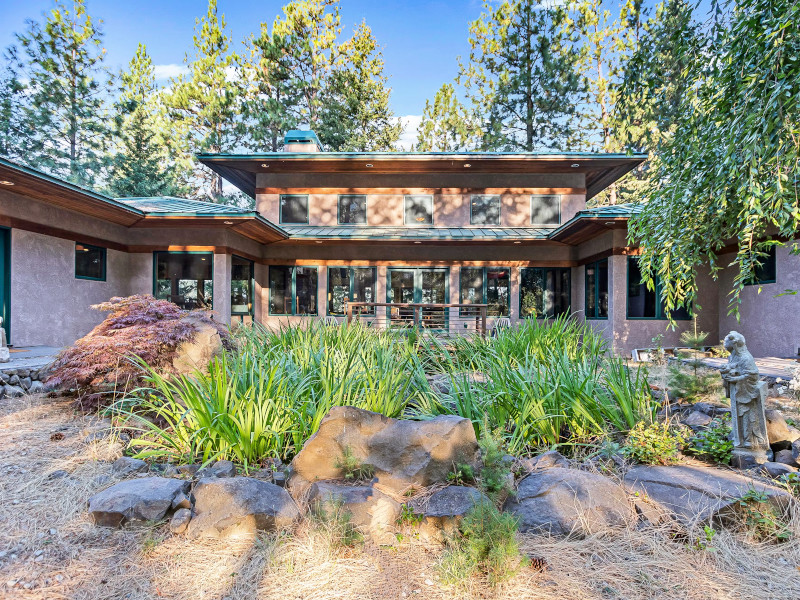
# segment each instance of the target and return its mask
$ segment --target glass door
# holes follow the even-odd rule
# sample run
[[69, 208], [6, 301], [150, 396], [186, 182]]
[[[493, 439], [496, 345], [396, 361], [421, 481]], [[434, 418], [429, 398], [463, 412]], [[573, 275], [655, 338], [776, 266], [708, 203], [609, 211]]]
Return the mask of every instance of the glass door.
[[[449, 268], [389, 268], [388, 272], [387, 303], [406, 304], [410, 303], [419, 304], [443, 304], [448, 302], [448, 292]], [[446, 328], [446, 308], [422, 308], [418, 317], [422, 326], [428, 328]], [[414, 312], [412, 308], [399, 307], [390, 309], [390, 323], [398, 325], [405, 324], [413, 324], [414, 318]]]
[[11, 345], [10, 298], [10, 246], [11, 230], [6, 228], [0, 228], [0, 317], [2, 317], [2, 326], [5, 330], [6, 334], [7, 343]]

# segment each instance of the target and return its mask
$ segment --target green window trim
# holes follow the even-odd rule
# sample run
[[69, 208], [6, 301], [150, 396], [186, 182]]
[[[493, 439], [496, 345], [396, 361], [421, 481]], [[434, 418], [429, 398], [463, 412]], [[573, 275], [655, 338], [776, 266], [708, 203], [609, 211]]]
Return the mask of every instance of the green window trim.
[[[530, 223], [532, 226], [551, 227], [556, 227], [562, 223], [562, 195], [552, 194], [534, 194], [530, 196]], [[555, 222], [544, 222], [535, 220], [534, 217], [535, 212], [534, 205], [537, 200], [541, 201], [544, 198], [555, 198], [557, 203], [558, 210], [557, 214], [557, 218]]]
[[759, 265], [754, 270], [753, 276], [744, 283], [744, 285], [764, 285], [777, 283], [777, 259], [776, 254], [777, 246], [772, 244], [767, 251], [767, 255]]
[[[502, 219], [502, 209], [501, 196], [493, 194], [474, 194], [470, 196], [470, 225], [495, 226], [500, 226]], [[476, 222], [475, 217], [476, 200], [478, 199], [485, 200], [483, 201], [489, 200], [493, 203], [496, 203], [497, 222], [489, 222], [485, 221], [481, 223]]]
[[[249, 291], [251, 300], [249, 310], [243, 312], [233, 310], [233, 298], [231, 297], [231, 316], [255, 316], [255, 274], [254, 261], [245, 258], [237, 255], [232, 255], [232, 260], [235, 259], [248, 262], [250, 267]], [[233, 280], [233, 265], [232, 263], [231, 272], [231, 285], [233, 286], [234, 281], [243, 281], [241, 280]], [[233, 295], [233, 287], [231, 288], [231, 296]]]
[[[631, 265], [639, 260], [637, 256], [629, 256], [627, 262], [626, 293], [626, 320], [668, 320], [668, 316], [664, 312], [663, 301], [661, 300], [662, 284], [660, 279], [656, 273], [655, 280], [655, 316], [631, 316], [630, 312], [632, 295], [631, 294]], [[692, 316], [691, 311], [684, 309], [674, 310], [673, 319], [677, 321], [685, 321], [692, 320]], [[641, 288], [643, 284], [641, 280], [637, 287]], [[653, 291], [645, 287], [645, 291]]]
[[[567, 267], [525, 267], [520, 269], [519, 304], [519, 312], [520, 318], [530, 318], [524, 307], [525, 297], [525, 290], [522, 285], [529, 272], [532, 276], [537, 277], [544, 285], [542, 289], [542, 299], [545, 305], [540, 307], [541, 311], [536, 314], [535, 318], [540, 319], [551, 319], [563, 314], [568, 314], [572, 312], [571, 301], [572, 303], [572, 283], [571, 268]], [[556, 313], [554, 301], [552, 307], [547, 307], [546, 282], [548, 272], [552, 272], [554, 284], [557, 277], [560, 278], [566, 274], [566, 309]], [[552, 314], [548, 314], [549, 308], [553, 309]], [[553, 300], [555, 296], [555, 292], [553, 290]]]
[[[585, 302], [585, 315], [587, 320], [608, 320], [608, 297], [607, 299], [606, 312], [606, 316], [600, 316], [600, 298], [601, 292], [598, 277], [601, 265], [605, 265], [607, 275], [606, 278], [606, 289], [605, 291], [609, 298], [611, 288], [608, 273], [609, 263], [608, 258], [585, 264], [585, 284], [584, 291], [586, 295]], [[590, 287], [589, 278], [589, 269], [594, 269], [595, 282], [593, 287], [594, 291], [591, 300], [593, 310], [590, 311], [590, 304], [589, 291]]]
[[[464, 271], [472, 269], [481, 270], [482, 286], [481, 296], [478, 302], [474, 302], [475, 304], [490, 304], [488, 312], [488, 316], [495, 317], [509, 317], [511, 312], [511, 267], [467, 267], [459, 268], [459, 303], [464, 304], [472, 303], [463, 297], [464, 288], [463, 283]], [[505, 312], [492, 311], [491, 304], [488, 300], [489, 272], [508, 271], [507, 283], [505, 287], [508, 301]], [[459, 311], [459, 316], [471, 316], [474, 309], [462, 308]]]
[[210, 260], [211, 272], [211, 301], [209, 309], [213, 311], [214, 305], [214, 295], [213, 291], [214, 283], [214, 256], [213, 252], [199, 251], [153, 251], [153, 296], [158, 298], [157, 284], [158, 278], [158, 259], [159, 255], [204, 255]]
[[[279, 224], [309, 224], [309, 214], [310, 210], [309, 203], [309, 195], [305, 194], [282, 194], [279, 198]], [[301, 221], [292, 221], [284, 219], [283, 209], [285, 200], [290, 199], [291, 198], [305, 198], [305, 220]]]
[[[337, 222], [339, 225], [358, 226], [368, 226], [369, 202], [369, 196], [362, 194], [339, 194], [337, 197]], [[356, 197], [364, 199], [364, 221], [356, 223], [354, 222], [342, 222], [341, 205], [342, 199], [348, 197]]]
[[[327, 267], [326, 315], [331, 316], [346, 316], [345, 312], [337, 312], [331, 311], [332, 296], [331, 285], [332, 281], [330, 275], [331, 269], [348, 269], [349, 287], [348, 300], [354, 302], [353, 298], [355, 285], [355, 271], [361, 269], [368, 269], [372, 271], [372, 279], [374, 291], [374, 295], [373, 302], [377, 302], [377, 267], [351, 267], [344, 265], [340, 266], [331, 265]], [[367, 312], [361, 313], [371, 315], [375, 313], [374, 307]]]
[[[268, 292], [267, 311], [270, 316], [298, 316], [302, 317], [319, 315], [319, 267], [304, 265], [300, 266], [294, 265], [270, 265], [268, 272]], [[277, 312], [272, 312], [272, 271], [277, 268], [286, 268], [291, 269], [291, 312], [287, 313]], [[316, 273], [315, 283], [313, 296], [314, 300], [314, 311], [306, 313], [297, 313], [297, 273], [298, 269], [305, 269], [314, 270]]]
[[[75, 278], [77, 279], [93, 281], [99, 281], [103, 282], [107, 281], [107, 248], [96, 246], [79, 242], [75, 242]], [[99, 251], [102, 262], [102, 274], [97, 277], [78, 274], [78, 252], [84, 252]]]

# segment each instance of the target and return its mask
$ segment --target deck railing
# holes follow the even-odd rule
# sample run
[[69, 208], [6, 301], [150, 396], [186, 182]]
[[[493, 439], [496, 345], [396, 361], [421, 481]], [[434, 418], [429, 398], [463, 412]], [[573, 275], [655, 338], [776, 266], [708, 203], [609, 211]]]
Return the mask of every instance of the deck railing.
[[447, 304], [347, 302], [345, 310], [347, 324], [356, 320], [380, 328], [408, 328], [413, 327], [432, 334], [448, 336], [470, 334], [478, 334], [486, 336], [489, 304]]

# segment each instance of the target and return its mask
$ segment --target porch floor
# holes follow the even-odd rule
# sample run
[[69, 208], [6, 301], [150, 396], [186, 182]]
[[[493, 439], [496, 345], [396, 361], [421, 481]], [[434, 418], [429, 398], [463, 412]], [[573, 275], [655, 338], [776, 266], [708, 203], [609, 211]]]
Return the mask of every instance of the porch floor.
[[[793, 371], [800, 366], [799, 360], [773, 357], [764, 357], [760, 358], [756, 357], [755, 360], [761, 376], [765, 378], [774, 380], [781, 379], [785, 381], [791, 380], [793, 375]], [[703, 359], [702, 363], [706, 366], [712, 368], [719, 369], [727, 363], [727, 358], [712, 357]]]
[[0, 363], [0, 371], [5, 371], [13, 369], [19, 369], [38, 370], [50, 364], [61, 349], [61, 348], [46, 346], [28, 346], [26, 347], [14, 347], [10, 348], [10, 361], [6, 363]]

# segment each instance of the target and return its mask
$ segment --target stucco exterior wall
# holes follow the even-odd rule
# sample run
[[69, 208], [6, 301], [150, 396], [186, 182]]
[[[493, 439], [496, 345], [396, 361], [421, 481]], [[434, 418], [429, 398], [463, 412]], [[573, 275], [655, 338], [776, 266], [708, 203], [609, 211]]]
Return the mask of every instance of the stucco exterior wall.
[[[719, 333], [721, 337], [733, 330], [742, 333], [745, 337], [748, 348], [755, 356], [769, 356], [785, 358], [797, 358], [800, 347], [800, 295], [777, 296], [786, 290], [800, 290], [800, 256], [790, 255], [790, 246], [778, 246], [776, 250], [776, 282], [771, 284], [751, 285], [745, 286], [741, 293], [740, 316], [738, 322], [735, 316], [727, 314], [729, 298], [727, 292], [732, 289], [736, 269], [726, 267], [719, 275], [719, 286], [720, 292], [718, 300], [719, 322]], [[733, 255], [722, 255], [719, 264], [729, 264], [733, 259]]]
[[113, 250], [107, 250], [107, 281], [94, 281], [75, 278], [75, 242], [21, 230], [13, 229], [11, 233], [11, 343], [17, 346], [36, 345], [65, 346], [85, 335], [105, 317], [105, 313], [92, 310], [88, 306], [105, 301], [112, 297], [129, 294], [129, 263], [127, 254]]

